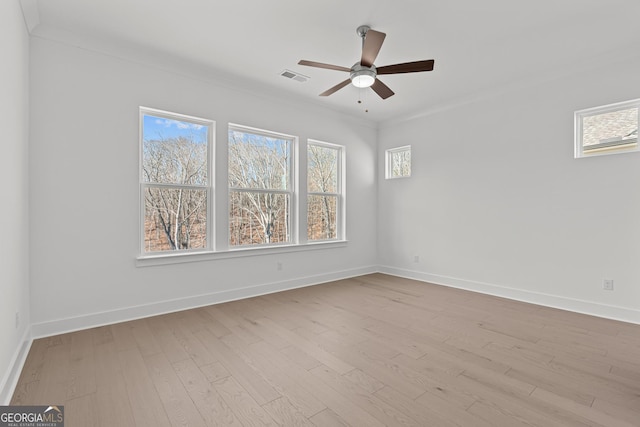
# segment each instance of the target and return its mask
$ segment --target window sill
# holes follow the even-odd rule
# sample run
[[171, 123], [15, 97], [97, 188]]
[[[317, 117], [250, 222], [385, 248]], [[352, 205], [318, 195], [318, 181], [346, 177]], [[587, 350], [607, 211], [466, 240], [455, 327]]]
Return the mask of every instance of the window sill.
[[304, 244], [292, 244], [273, 246], [249, 247], [237, 248], [224, 251], [212, 251], [169, 253], [165, 253], [153, 255], [145, 255], [136, 257], [136, 267], [143, 267], [173, 264], [216, 260], [287, 253], [346, 247], [348, 242], [345, 240], [334, 240], [330, 241], [311, 242]]

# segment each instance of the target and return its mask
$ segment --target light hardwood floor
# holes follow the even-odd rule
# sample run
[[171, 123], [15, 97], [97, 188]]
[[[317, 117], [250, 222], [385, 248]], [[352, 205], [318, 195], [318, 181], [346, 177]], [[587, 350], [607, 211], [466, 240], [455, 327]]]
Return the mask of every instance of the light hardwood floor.
[[29, 354], [11, 404], [64, 404], [67, 426], [263, 426], [514, 426], [640, 426], [640, 326], [552, 309], [375, 273], [347, 280], [35, 340]]

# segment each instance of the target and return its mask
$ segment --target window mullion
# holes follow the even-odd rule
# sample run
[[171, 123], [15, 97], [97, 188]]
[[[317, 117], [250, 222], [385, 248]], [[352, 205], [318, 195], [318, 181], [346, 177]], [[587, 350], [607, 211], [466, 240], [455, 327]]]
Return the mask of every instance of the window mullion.
[[148, 182], [142, 182], [141, 184], [145, 186], [157, 188], [181, 189], [205, 190], [207, 190], [211, 187], [207, 185], [179, 184], [160, 183]]
[[258, 188], [234, 187], [230, 187], [229, 189], [230, 191], [239, 192], [243, 192], [266, 193], [288, 194], [292, 194], [292, 190], [286, 190], [266, 189]]
[[306, 194], [310, 195], [325, 196], [340, 196], [340, 193], [330, 192], [309, 192]]

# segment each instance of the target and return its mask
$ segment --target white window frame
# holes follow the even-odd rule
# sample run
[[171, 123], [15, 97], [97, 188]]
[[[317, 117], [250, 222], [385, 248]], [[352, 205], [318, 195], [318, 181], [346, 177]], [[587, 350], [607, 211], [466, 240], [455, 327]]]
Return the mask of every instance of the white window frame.
[[[214, 239], [214, 186], [215, 178], [213, 173], [215, 130], [215, 121], [197, 117], [146, 107], [139, 107], [139, 222], [140, 243], [138, 259], [152, 258], [212, 252], [215, 250]], [[207, 185], [191, 185], [145, 182], [143, 175], [143, 153], [144, 119], [146, 115], [197, 124], [208, 127], [207, 150]], [[177, 188], [205, 190], [207, 198], [206, 247], [202, 248], [149, 252], [145, 252], [145, 189], [152, 188]]]
[[405, 145], [407, 146], [396, 147], [389, 149], [385, 150], [385, 179], [398, 179], [407, 178], [411, 177], [412, 168], [412, 164], [410, 162], [410, 173], [407, 175], [403, 175], [393, 176], [393, 155], [400, 152], [407, 151], [411, 154], [411, 145]]
[[[312, 192], [308, 191], [308, 178], [309, 162], [307, 161], [306, 169], [307, 175], [307, 198], [314, 195], [321, 196], [336, 196], [337, 200], [336, 213], [336, 237], [331, 239], [326, 239], [308, 240], [309, 243], [318, 243], [336, 241], [344, 241], [346, 238], [346, 229], [345, 225], [346, 213], [346, 196], [345, 198], [346, 187], [344, 173], [346, 162], [346, 157], [345, 153], [346, 149], [344, 146], [316, 140], [307, 139], [307, 159], [308, 159], [309, 146], [313, 145], [337, 150], [337, 184], [336, 189], [339, 191], [334, 193], [326, 192]], [[305, 238], [308, 238], [308, 230], [305, 230]], [[310, 226], [307, 222], [307, 228]]]
[[[227, 182], [229, 194], [228, 199], [229, 201], [231, 192], [266, 193], [284, 194], [289, 196], [289, 241], [285, 242], [252, 244], [244, 245], [231, 245], [230, 236], [227, 243], [229, 251], [296, 245], [299, 243], [298, 217], [299, 213], [298, 193], [296, 190], [296, 183], [298, 171], [297, 165], [298, 163], [297, 158], [298, 137], [291, 135], [233, 123], [228, 124], [227, 138], [231, 130], [290, 141], [289, 164], [289, 170], [286, 190], [274, 189], [246, 188], [230, 187], [227, 174]], [[230, 227], [229, 212], [227, 212], [227, 228]], [[229, 145], [227, 140], [227, 150]]]
[[581, 110], [574, 112], [574, 158], [582, 158], [613, 154], [619, 154], [640, 151], [637, 134], [635, 138], [617, 140], [604, 142], [585, 151], [583, 143], [583, 122], [584, 118], [632, 108], [638, 108], [638, 113], [637, 124], [640, 125], [640, 99], [633, 100], [616, 103]]
[[[185, 263], [279, 254], [306, 252], [347, 246], [346, 233], [346, 159], [344, 146], [309, 139], [308, 142], [341, 149], [339, 165], [340, 206], [336, 239], [324, 240], [307, 240], [307, 198], [308, 188], [306, 178], [307, 171], [306, 156], [308, 147], [300, 145], [299, 137], [238, 124], [229, 123], [223, 137], [228, 141], [229, 127], [252, 133], [259, 133], [272, 137], [287, 139], [291, 141], [289, 180], [287, 186], [290, 203], [290, 241], [279, 243], [231, 246], [229, 236], [229, 188], [228, 174], [222, 165], [218, 164], [220, 176], [215, 176], [216, 122], [212, 120], [141, 106], [139, 112], [139, 254], [136, 258], [136, 267], [146, 267]], [[149, 115], [174, 120], [191, 122], [209, 126], [209, 132], [207, 164], [207, 248], [145, 252], [144, 219], [144, 197], [146, 185], [155, 184], [144, 182], [142, 165], [143, 157], [143, 128], [145, 115]], [[220, 153], [221, 157], [218, 161], [228, 161], [224, 154]], [[249, 191], [264, 191], [260, 189], [245, 189]], [[174, 184], [157, 184], [161, 186], [171, 186]], [[227, 200], [216, 200], [217, 196]]]

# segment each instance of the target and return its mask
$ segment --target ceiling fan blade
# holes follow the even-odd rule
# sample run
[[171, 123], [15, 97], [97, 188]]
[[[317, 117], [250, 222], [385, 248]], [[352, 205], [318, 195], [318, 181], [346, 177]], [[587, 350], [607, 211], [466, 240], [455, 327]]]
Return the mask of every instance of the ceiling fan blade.
[[344, 81], [327, 90], [319, 95], [320, 96], [328, 96], [343, 88], [351, 83], [351, 79], [348, 79]]
[[386, 99], [395, 94], [394, 93], [388, 86], [387, 86], [378, 79], [376, 79], [371, 87], [382, 99]]
[[363, 45], [361, 61], [360, 63], [362, 66], [371, 67], [373, 64], [379, 52], [385, 38], [387, 34], [369, 29], [366, 34]]
[[339, 71], [351, 72], [350, 68], [334, 65], [304, 60], [300, 60], [298, 63], [299, 65], [308, 66], [319, 68], [329, 69]]
[[434, 60], [433, 59], [429, 60], [425, 60], [391, 65], [383, 66], [377, 68], [377, 74], [393, 74], [408, 73], [428, 71], [432, 71], [434, 67]]

